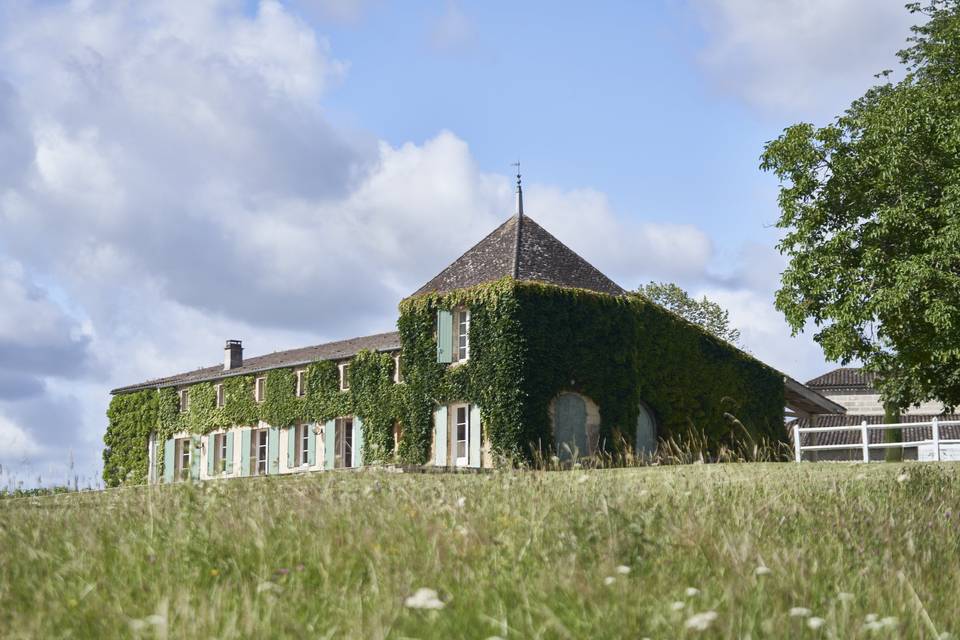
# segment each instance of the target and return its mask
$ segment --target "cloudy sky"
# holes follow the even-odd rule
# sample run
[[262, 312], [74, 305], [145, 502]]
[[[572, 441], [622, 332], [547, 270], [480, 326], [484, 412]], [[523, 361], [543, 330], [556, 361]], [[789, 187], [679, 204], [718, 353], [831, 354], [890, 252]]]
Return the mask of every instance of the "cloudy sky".
[[165, 0], [154, 2], [37, 1], [0, 4], [0, 474], [29, 483], [63, 482], [72, 471], [87, 479], [98, 477], [109, 388], [218, 362], [225, 338], [242, 338], [248, 355], [392, 329], [398, 302], [512, 213], [511, 161], [523, 160], [526, 212], [628, 289], [652, 279], [669, 280], [727, 304], [749, 351], [803, 380], [827, 367], [815, 345], [803, 337], [793, 340], [771, 301], [783, 263], [776, 251], [776, 181], [756, 169], [763, 144], [793, 121], [827, 122], [873, 82], [873, 73], [893, 67], [911, 20], [899, 0], [674, 0], [596, 3], [345, 0]]

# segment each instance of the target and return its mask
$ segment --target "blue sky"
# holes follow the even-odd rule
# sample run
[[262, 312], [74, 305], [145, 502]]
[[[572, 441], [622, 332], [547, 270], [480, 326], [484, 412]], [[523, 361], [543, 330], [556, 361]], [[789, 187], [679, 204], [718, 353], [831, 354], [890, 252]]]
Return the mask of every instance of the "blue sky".
[[725, 304], [754, 355], [803, 380], [829, 367], [809, 337], [792, 338], [771, 302], [783, 262], [776, 252], [776, 182], [756, 168], [763, 144], [796, 120], [824, 123], [873, 83], [873, 73], [893, 66], [911, 20], [899, 0], [677, 0], [591, 3], [346, 0], [174, 0], [128, 3], [77, 0], [12, 3], [0, 7], [0, 432], [0, 482], [61, 482], [70, 474], [96, 479], [111, 388], [218, 362], [224, 339], [241, 338], [249, 355], [391, 329], [397, 303], [512, 213], [512, 161], [522, 160], [527, 213], [628, 289], [650, 279], [673, 281]]

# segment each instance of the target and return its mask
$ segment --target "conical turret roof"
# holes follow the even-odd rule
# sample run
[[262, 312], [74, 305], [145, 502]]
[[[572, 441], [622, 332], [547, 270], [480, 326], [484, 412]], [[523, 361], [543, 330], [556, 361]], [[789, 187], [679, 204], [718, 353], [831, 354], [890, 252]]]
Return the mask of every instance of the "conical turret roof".
[[612, 295], [621, 295], [626, 292], [610, 279], [526, 215], [520, 214], [510, 218], [413, 294], [442, 293], [474, 286], [509, 276], [522, 281], [535, 281], [567, 287], [585, 289]]

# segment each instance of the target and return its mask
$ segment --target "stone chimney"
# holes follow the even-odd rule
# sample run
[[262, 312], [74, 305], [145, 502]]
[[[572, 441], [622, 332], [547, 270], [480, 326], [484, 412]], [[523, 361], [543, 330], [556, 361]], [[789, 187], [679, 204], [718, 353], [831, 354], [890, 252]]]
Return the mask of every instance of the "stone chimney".
[[239, 340], [227, 340], [225, 345], [224, 364], [224, 370], [230, 370], [242, 367], [243, 363], [243, 354], [242, 342]]

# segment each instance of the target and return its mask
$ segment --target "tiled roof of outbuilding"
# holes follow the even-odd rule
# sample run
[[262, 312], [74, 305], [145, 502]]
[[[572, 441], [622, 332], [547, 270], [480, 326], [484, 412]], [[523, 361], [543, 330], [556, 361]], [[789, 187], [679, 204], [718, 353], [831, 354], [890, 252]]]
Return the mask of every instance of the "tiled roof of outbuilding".
[[442, 293], [474, 286], [509, 276], [519, 280], [543, 282], [566, 287], [586, 289], [612, 295], [622, 295], [626, 292], [615, 283], [526, 215], [514, 215], [417, 291], [413, 295], [435, 292]]
[[199, 369], [189, 372], [114, 389], [111, 394], [125, 393], [144, 389], [176, 386], [214, 380], [227, 377], [250, 374], [283, 367], [303, 365], [320, 360], [339, 360], [352, 357], [362, 350], [377, 351], [392, 351], [400, 349], [399, 332], [389, 332], [273, 353], [244, 359], [243, 366], [225, 371], [222, 364]]
[[811, 388], [816, 389], [873, 389], [875, 374], [856, 367], [841, 367], [810, 380], [805, 385]]

